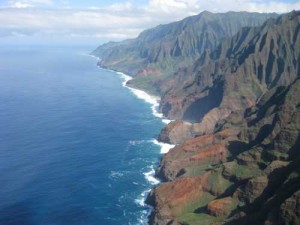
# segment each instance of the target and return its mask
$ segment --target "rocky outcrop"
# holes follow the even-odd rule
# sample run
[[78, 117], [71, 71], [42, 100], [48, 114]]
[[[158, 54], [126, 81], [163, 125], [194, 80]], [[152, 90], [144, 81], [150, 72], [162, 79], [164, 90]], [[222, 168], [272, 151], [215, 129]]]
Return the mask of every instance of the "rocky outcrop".
[[238, 129], [227, 129], [212, 135], [207, 135], [189, 139], [174, 148], [166, 154], [162, 160], [159, 168], [157, 174], [161, 179], [166, 180], [172, 180], [179, 176], [188, 175], [192, 175], [194, 171], [198, 171], [197, 174], [199, 174], [202, 167], [204, 173], [204, 170], [207, 166], [207, 165], [219, 163], [226, 160], [229, 153], [228, 148], [229, 141], [237, 139]]
[[193, 137], [193, 125], [190, 123], [182, 121], [174, 121], [170, 123], [161, 131], [161, 132], [158, 138], [159, 141], [168, 143], [173, 144], [178, 144], [183, 142], [183, 141]]
[[179, 215], [185, 212], [190, 204], [191, 204], [202, 196], [201, 185], [201, 178], [185, 178], [179, 179], [173, 182], [164, 183], [152, 191], [149, 195], [146, 201], [147, 204], [155, 205], [155, 211], [153, 211], [150, 217], [150, 224], [161, 225], [174, 223], [178, 223], [175, 218]]
[[208, 203], [208, 213], [214, 216], [228, 216], [232, 209], [235, 208], [236, 203], [235, 202], [231, 197], [227, 197], [225, 198], [217, 199], [212, 201]]
[[283, 202], [280, 207], [279, 216], [280, 217], [278, 222], [282, 222], [284, 224], [300, 224], [300, 191], [297, 191], [290, 197]]
[[224, 120], [233, 112], [229, 109], [222, 109], [214, 108], [203, 117], [200, 123], [193, 123], [185, 121], [179, 120], [174, 121], [167, 125], [161, 132], [158, 139], [163, 142], [174, 144], [179, 144], [183, 143], [187, 139], [202, 135], [211, 134], [214, 132], [216, 124], [220, 121]]

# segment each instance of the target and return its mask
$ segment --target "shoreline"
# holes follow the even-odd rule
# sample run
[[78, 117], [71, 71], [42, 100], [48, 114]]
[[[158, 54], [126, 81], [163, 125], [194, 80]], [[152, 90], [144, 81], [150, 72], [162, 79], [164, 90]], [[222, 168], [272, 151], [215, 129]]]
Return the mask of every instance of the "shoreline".
[[[133, 77], [129, 75], [122, 72], [102, 67], [97, 63], [97, 67], [100, 69], [116, 73], [118, 75], [123, 79], [122, 86], [127, 89], [134, 94], [136, 98], [140, 99], [147, 103], [151, 105], [150, 107], [152, 111], [153, 116], [161, 119], [161, 122], [167, 125], [173, 121], [164, 117], [163, 114], [158, 111], [158, 109], [160, 102], [160, 96], [153, 96], [142, 90], [128, 86], [127, 82], [133, 79]], [[155, 176], [155, 165], [149, 165], [150, 169], [148, 172], [144, 172], [143, 174], [147, 182], [152, 186], [151, 189], [147, 189], [142, 192], [134, 202], [142, 207], [147, 207], [146, 217], [139, 220], [140, 224], [149, 224], [149, 217], [153, 209], [151, 205], [146, 204], [146, 199], [148, 195], [154, 187], [162, 182]], [[159, 140], [153, 138], [149, 142], [160, 147], [160, 154], [165, 155], [168, 151], [176, 146], [171, 144], [157, 141]], [[100, 58], [93, 55], [89, 55], [94, 58], [99, 62]]]
[[[132, 77], [122, 72], [110, 70], [110, 71], [114, 72], [120, 76], [123, 80], [122, 85], [125, 88], [129, 89], [137, 98], [142, 100], [151, 105], [152, 114], [153, 116], [161, 119], [162, 123], [168, 124], [172, 121], [164, 118], [163, 114], [158, 112], [159, 103], [160, 99], [158, 96], [152, 96], [145, 92], [145, 91], [134, 88], [127, 86], [127, 82], [133, 79]], [[155, 176], [155, 165], [150, 165], [150, 171], [142, 173], [146, 180], [150, 183], [152, 187], [143, 191], [139, 196], [139, 198], [134, 201], [142, 207], [147, 207], [148, 209], [146, 213], [146, 218], [142, 218], [140, 221], [141, 224], [149, 225], [149, 217], [154, 208], [146, 203], [146, 199], [149, 194], [153, 188], [162, 182]], [[176, 146], [166, 143], [160, 142], [156, 139], [151, 139], [151, 143], [160, 147], [160, 154], [166, 154], [171, 149]]]
[[154, 116], [161, 119], [163, 123], [168, 124], [172, 121], [163, 116], [163, 114], [158, 111], [158, 109], [160, 102], [160, 97], [158, 96], [154, 96], [149, 94], [143, 90], [131, 87], [127, 85], [127, 82], [133, 79], [134, 78], [122, 72], [111, 70], [109, 70], [115, 72], [123, 78], [124, 80], [122, 84], [123, 87], [127, 88], [139, 99], [143, 100], [148, 103], [151, 104], [151, 108], [153, 116]]

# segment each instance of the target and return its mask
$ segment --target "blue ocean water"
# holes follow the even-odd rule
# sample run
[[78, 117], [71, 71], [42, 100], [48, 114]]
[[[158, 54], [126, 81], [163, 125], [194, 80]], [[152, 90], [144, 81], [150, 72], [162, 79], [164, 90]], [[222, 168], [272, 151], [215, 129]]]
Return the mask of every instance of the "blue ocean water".
[[75, 48], [49, 47], [0, 47], [0, 225], [112, 225], [141, 224], [145, 223], [148, 208], [142, 204], [143, 197], [152, 185], [146, 178], [160, 159], [160, 146], [154, 144], [153, 140], [164, 125], [159, 118], [154, 117], [148, 103], [139, 99], [128, 89], [122, 86], [122, 77], [114, 72], [99, 69], [96, 65], [96, 59], [86, 55], [93, 49], [86, 47]]

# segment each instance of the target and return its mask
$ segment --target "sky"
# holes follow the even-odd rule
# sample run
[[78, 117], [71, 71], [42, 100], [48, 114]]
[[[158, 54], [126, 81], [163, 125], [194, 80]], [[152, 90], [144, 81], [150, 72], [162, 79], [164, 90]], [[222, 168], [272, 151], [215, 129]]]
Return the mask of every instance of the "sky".
[[163, 24], [182, 19], [188, 16], [195, 15], [205, 10], [213, 12], [241, 11], [262, 12], [272, 12], [283, 13], [291, 11], [294, 9], [300, 9], [300, 0], [0, 0], [0, 45], [13, 44], [19, 45], [34, 44], [48, 44], [46, 43], [71, 45], [78, 44], [87, 44], [94, 45], [103, 43], [109, 41], [117, 41], [136, 37], [142, 30]]

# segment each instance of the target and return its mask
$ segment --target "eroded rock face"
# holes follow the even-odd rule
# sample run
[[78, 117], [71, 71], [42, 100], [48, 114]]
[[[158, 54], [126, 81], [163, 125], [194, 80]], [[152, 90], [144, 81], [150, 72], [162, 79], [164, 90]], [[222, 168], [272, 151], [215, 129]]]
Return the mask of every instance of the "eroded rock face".
[[201, 178], [197, 177], [198, 178], [182, 178], [172, 182], [163, 183], [163, 184], [153, 190], [149, 195], [146, 201], [149, 204], [155, 206], [155, 210], [150, 217], [150, 224], [158, 225], [169, 224], [172, 220], [175, 225], [176, 219], [175, 221], [176, 216], [180, 215], [184, 212], [186, 207], [193, 202], [197, 200], [201, 197], [202, 193]]
[[174, 121], [167, 125], [161, 132], [158, 139], [160, 141], [173, 144], [180, 144], [189, 139], [199, 136], [214, 133], [215, 127], [218, 122], [223, 120], [231, 114], [231, 110], [227, 109], [214, 109], [206, 114], [203, 119], [200, 123], [193, 123], [182, 121]]
[[250, 204], [254, 202], [258, 197], [262, 195], [268, 185], [269, 180], [267, 176], [265, 175], [260, 175], [249, 180], [247, 184], [245, 186], [243, 195], [244, 199], [246, 197], [247, 204]]
[[158, 176], [164, 180], [172, 180], [178, 177], [185, 175], [191, 175], [191, 172], [201, 165], [201, 164], [206, 166], [224, 161], [225, 161], [229, 153], [227, 148], [228, 142], [237, 139], [238, 129], [227, 129], [212, 135], [206, 135], [194, 138], [189, 139], [172, 149], [166, 154], [161, 162], [161, 165], [157, 173]]
[[193, 137], [192, 124], [187, 122], [179, 121], [173, 121], [164, 128], [161, 132], [158, 139], [159, 141], [168, 143], [173, 144], [179, 144], [183, 142], [185, 140]]
[[[193, 72], [187, 78], [184, 82], [180, 79], [162, 98], [162, 108], [168, 105], [167, 115], [171, 117], [176, 117], [180, 116], [186, 120], [197, 118], [199, 123], [211, 111], [218, 109], [221, 113], [214, 112], [216, 118], [218, 114], [222, 116], [219, 120], [225, 119], [232, 112], [240, 111], [242, 116], [245, 109], [252, 107], [256, 104], [257, 100], [273, 89], [278, 93], [277, 88], [287, 86], [293, 82], [299, 73], [297, 64], [299, 57], [299, 45], [300, 39], [297, 31], [297, 27], [299, 23], [298, 12], [294, 12], [292, 16], [288, 17], [282, 17], [278, 20], [270, 20], [259, 28], [248, 28], [242, 29], [239, 33], [229, 40], [222, 42], [218, 48], [210, 54], [210, 59], [205, 64], [200, 60], [195, 63]], [[174, 105], [173, 99], [178, 99]], [[229, 110], [225, 114], [224, 110]]]
[[210, 202], [209, 202], [207, 207], [208, 209], [208, 213], [214, 216], [228, 216], [232, 209], [235, 208], [236, 203], [235, 202], [231, 197], [227, 197], [225, 198], [217, 199]]
[[283, 222], [281, 223], [286, 225], [291, 224], [300, 224], [300, 191], [297, 191], [297, 192], [283, 202], [280, 207], [280, 213], [279, 211], [280, 217], [280, 222]]

